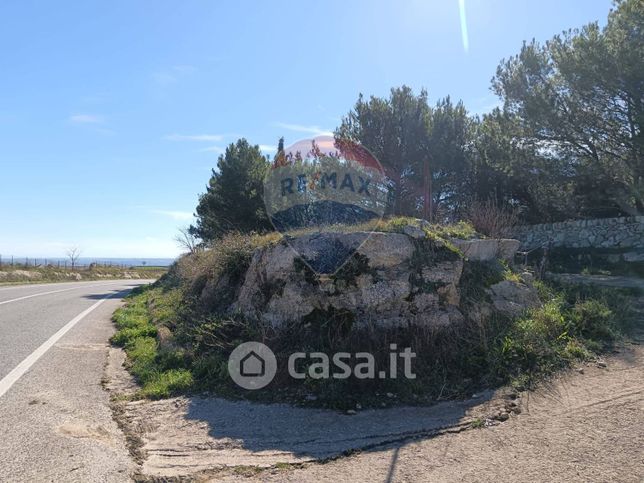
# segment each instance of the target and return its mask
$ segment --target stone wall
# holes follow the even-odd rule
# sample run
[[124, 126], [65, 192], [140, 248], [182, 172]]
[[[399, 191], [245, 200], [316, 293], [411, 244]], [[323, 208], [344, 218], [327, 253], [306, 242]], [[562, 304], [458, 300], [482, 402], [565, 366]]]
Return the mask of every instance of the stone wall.
[[622, 250], [631, 249], [640, 250], [644, 249], [644, 216], [569, 221], [556, 223], [522, 226], [516, 227], [513, 232], [513, 237], [521, 241], [521, 250], [528, 250], [542, 246], [551, 242], [553, 247], [577, 248], [595, 248], [606, 249], [613, 248]]

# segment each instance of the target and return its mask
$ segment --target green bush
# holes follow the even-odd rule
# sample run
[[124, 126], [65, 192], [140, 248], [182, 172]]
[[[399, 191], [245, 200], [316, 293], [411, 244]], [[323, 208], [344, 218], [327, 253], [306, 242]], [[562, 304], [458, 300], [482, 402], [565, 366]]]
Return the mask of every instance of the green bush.
[[616, 332], [614, 324], [613, 312], [604, 302], [594, 299], [577, 302], [571, 310], [571, 321], [575, 331], [578, 335], [587, 339], [598, 341], [613, 341], [616, 337]]

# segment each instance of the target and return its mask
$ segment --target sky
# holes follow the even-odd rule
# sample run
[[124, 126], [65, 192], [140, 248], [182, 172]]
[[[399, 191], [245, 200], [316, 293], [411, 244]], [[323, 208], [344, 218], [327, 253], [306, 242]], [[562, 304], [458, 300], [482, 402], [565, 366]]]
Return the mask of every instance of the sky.
[[26, 0], [0, 1], [0, 252], [1, 256], [62, 257], [70, 246], [78, 246], [86, 257], [174, 257], [181, 252], [174, 240], [177, 230], [190, 224], [197, 201], [226, 145], [243, 136], [271, 155], [281, 135], [288, 144], [333, 130], [354, 104], [359, 94], [386, 96], [391, 87], [407, 84], [417, 92], [425, 86], [432, 102], [447, 95], [462, 100], [471, 113], [483, 114], [499, 104], [489, 85], [499, 61], [517, 53], [525, 39], [546, 40], [561, 31], [597, 20], [603, 25], [612, 2], [606, 0], [432, 0], [229, 1], [95, 0], [46, 2]]

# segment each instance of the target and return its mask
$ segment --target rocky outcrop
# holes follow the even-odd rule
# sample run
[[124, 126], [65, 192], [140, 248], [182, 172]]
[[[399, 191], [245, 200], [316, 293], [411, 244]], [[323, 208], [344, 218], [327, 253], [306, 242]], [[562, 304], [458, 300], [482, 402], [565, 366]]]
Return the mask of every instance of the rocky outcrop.
[[471, 260], [484, 261], [488, 261], [496, 259], [501, 259], [512, 262], [516, 253], [520, 246], [520, 241], [513, 239], [480, 239], [466, 240], [452, 239], [451, 241], [463, 254], [467, 258]]
[[418, 240], [404, 234], [392, 233], [366, 233], [324, 233], [304, 236], [256, 251], [233, 308], [254, 319], [260, 319], [276, 326], [315, 315], [351, 314], [352, 322], [364, 326], [399, 326], [411, 323], [428, 323], [447, 324], [463, 318], [458, 308], [459, 300], [457, 286], [464, 262], [458, 254], [444, 247], [436, 247], [430, 240]]
[[531, 285], [508, 280], [505, 280], [490, 286], [489, 291], [494, 309], [501, 314], [511, 317], [515, 317], [521, 315], [526, 309], [535, 308], [540, 305], [540, 301], [536, 292]]
[[[404, 227], [400, 233], [363, 232], [347, 233], [325, 232], [285, 239], [256, 250], [227, 310], [278, 328], [292, 322], [311, 321], [342, 317], [347, 319], [352, 327], [405, 327], [413, 323], [434, 328], [462, 322], [469, 311], [462, 299], [462, 273], [467, 263], [493, 262], [497, 258], [511, 258], [519, 243], [514, 240], [475, 240], [455, 244], [465, 249], [467, 256], [448, 241], [431, 236], [421, 229]], [[517, 315], [522, 308], [534, 306], [538, 301], [533, 289], [528, 285], [507, 281], [492, 287], [483, 287], [489, 312], [497, 311], [510, 315]], [[204, 292], [212, 291], [213, 284], [207, 284]]]

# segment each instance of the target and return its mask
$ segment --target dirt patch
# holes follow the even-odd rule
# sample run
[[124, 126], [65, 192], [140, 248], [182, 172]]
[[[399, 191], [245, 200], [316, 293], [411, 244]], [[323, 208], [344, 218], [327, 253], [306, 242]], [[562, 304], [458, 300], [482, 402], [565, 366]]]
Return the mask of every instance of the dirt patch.
[[126, 360], [126, 354], [122, 349], [110, 346], [102, 382], [104, 388], [109, 391], [112, 399], [124, 399], [133, 395], [140, 388], [130, 373], [123, 367]]
[[126, 359], [126, 354], [122, 349], [111, 347], [109, 350], [105, 366], [102, 382], [103, 388], [110, 393], [110, 406], [113, 418], [116, 423], [125, 436], [127, 448], [134, 461], [139, 465], [145, 460], [146, 454], [143, 448], [143, 442], [140, 436], [141, 430], [128, 419], [128, 415], [126, 410], [128, 402], [139, 388], [134, 379], [125, 369], [123, 365]]
[[61, 434], [68, 437], [84, 439], [92, 439], [104, 442], [110, 442], [112, 439], [110, 433], [103, 427], [99, 425], [92, 425], [91, 423], [79, 421], [79, 422], [66, 423], [57, 428], [57, 431]]

